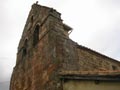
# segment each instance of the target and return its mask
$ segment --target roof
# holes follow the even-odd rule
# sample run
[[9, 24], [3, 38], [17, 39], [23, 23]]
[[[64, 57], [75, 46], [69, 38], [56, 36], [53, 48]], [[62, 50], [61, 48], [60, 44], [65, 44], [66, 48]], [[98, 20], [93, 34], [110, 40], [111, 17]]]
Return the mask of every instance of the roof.
[[72, 30], [72, 28], [66, 24], [64, 22], [63, 26], [66, 31], [68, 31]]
[[109, 71], [63, 71], [59, 72], [59, 74], [64, 76], [65, 75], [89, 75], [87, 76], [92, 75], [102, 75], [100, 76], [105, 75], [109, 75], [113, 76], [116, 75], [120, 75], [120, 70], [113, 70], [115, 71], [111, 70], [113, 71], [107, 70]]
[[63, 71], [65, 72], [60, 72], [59, 74], [61, 79], [74, 80], [97, 80], [112, 81], [120, 81], [120, 71]]

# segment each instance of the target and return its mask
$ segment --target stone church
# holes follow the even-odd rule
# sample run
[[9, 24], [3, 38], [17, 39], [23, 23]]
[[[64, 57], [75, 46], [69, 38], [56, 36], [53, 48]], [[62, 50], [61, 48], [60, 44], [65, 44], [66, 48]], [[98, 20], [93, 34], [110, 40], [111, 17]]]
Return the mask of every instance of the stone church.
[[39, 5], [36, 3], [37, 4], [33, 4], [26, 22], [21, 39], [20, 40], [18, 48], [16, 64], [13, 70], [13, 72], [11, 78], [10, 86], [10, 90], [120, 90], [120, 62], [99, 53], [83, 46], [79, 45], [75, 42], [70, 39], [69, 35], [72, 30], [73, 29], [69, 26], [63, 23], [63, 21], [61, 18], [61, 14], [55, 10], [55, 9], [44, 6]]

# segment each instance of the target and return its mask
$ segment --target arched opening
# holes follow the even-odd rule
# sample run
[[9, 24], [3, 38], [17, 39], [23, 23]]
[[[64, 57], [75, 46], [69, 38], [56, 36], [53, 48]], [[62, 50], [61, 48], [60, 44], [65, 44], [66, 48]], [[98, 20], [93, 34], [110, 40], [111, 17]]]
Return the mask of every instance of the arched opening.
[[35, 28], [33, 35], [33, 46], [34, 46], [38, 43], [39, 39], [39, 26], [38, 24]]
[[31, 17], [31, 23], [33, 23], [33, 14]]

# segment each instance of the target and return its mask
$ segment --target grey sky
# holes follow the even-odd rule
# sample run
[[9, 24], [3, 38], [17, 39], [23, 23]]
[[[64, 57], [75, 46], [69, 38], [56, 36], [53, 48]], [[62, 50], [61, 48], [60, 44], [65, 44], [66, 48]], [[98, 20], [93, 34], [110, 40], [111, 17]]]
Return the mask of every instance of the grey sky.
[[[73, 31], [70, 36], [71, 38], [72, 39], [80, 44], [102, 53], [115, 59], [120, 60], [120, 40], [119, 42], [120, 34], [120, 0], [39, 0], [39, 4], [44, 5], [51, 7], [52, 7], [61, 13], [62, 13], [62, 18], [66, 24], [70, 25], [73, 29]], [[2, 72], [0, 76], [0, 82], [4, 81], [8, 81], [12, 72], [12, 68], [13, 68], [15, 64], [17, 48], [19, 40], [20, 40], [23, 29], [29, 12], [33, 3], [37, 1], [34, 0], [1, 0], [0, 5], [0, 55], [0, 72]]]

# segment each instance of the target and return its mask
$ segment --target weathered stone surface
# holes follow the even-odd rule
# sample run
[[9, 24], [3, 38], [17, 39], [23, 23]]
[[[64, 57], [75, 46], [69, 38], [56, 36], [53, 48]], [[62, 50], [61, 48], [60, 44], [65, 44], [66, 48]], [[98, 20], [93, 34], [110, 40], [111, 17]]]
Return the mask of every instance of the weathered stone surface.
[[119, 71], [120, 69], [120, 64], [119, 62], [105, 56], [79, 45], [70, 39], [69, 40], [68, 32], [71, 28], [63, 23], [61, 19], [60, 14], [55, 10], [54, 9], [43, 6], [37, 5], [38, 4], [33, 4], [24, 29], [18, 48], [17, 58], [16, 65], [14, 68], [13, 73], [11, 78], [10, 89], [11, 90], [63, 90], [62, 86], [62, 82], [60, 78], [60, 73], [64, 71], [64, 74], [68, 74], [68, 72], [71, 72], [71, 74], [76, 74], [74, 73], [80, 74], [82, 74], [78, 72], [84, 72], [89, 71], [89, 72], [93, 71], [92, 73], [88, 73], [90, 74], [94, 73], [96, 71], [98, 71], [97, 75], [101, 75], [99, 74], [104, 71], [109, 72]]

